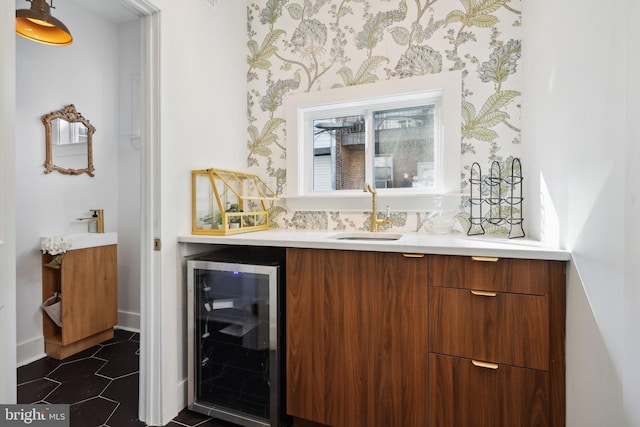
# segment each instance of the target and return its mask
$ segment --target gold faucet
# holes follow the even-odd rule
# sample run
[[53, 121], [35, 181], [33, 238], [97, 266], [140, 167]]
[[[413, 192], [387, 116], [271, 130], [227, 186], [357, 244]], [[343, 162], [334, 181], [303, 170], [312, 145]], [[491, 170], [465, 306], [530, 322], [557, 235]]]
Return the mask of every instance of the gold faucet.
[[370, 232], [378, 232], [378, 225], [385, 225], [391, 223], [390, 212], [390, 208], [388, 205], [386, 208], [386, 218], [377, 218], [377, 204], [376, 197], [377, 193], [375, 189], [368, 184], [366, 182], [362, 191], [371, 193], [372, 197], [372, 209], [370, 223]]
[[83, 218], [76, 218], [79, 220], [83, 220], [96, 221], [96, 232], [99, 233], [104, 233], [104, 213], [103, 209], [90, 209], [89, 211], [94, 213], [91, 217]]

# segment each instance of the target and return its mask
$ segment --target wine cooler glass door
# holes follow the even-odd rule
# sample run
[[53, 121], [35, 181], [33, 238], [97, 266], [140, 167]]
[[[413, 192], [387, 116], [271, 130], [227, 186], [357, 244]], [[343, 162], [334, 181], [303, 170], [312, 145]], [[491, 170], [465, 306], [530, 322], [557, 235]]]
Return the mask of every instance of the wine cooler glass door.
[[190, 300], [189, 331], [190, 339], [189, 400], [190, 408], [223, 419], [247, 426], [270, 426], [272, 415], [272, 393], [277, 393], [277, 366], [275, 359], [277, 347], [277, 288], [278, 266], [261, 266], [204, 261], [189, 261], [189, 281], [188, 288]]

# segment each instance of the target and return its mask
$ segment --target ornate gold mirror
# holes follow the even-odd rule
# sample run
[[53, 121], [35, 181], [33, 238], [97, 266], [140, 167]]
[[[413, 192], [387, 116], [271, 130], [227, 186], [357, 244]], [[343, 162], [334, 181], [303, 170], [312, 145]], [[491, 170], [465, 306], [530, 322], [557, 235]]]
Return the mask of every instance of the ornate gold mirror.
[[45, 127], [46, 139], [46, 148], [45, 173], [57, 171], [63, 174], [76, 175], [86, 173], [90, 176], [94, 177], [94, 168], [92, 156], [92, 136], [95, 131], [95, 127], [77, 111], [74, 105], [70, 104], [61, 109], [42, 116], [42, 121]]

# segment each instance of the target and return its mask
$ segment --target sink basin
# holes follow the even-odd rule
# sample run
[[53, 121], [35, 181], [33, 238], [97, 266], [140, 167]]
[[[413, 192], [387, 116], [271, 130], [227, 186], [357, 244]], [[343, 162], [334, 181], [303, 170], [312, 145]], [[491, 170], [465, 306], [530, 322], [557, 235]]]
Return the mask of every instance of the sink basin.
[[65, 235], [65, 239], [69, 239], [72, 243], [71, 250], [82, 249], [92, 247], [105, 246], [115, 244], [117, 244], [117, 232], [109, 232], [107, 233], [84, 233]]
[[399, 240], [404, 235], [400, 233], [380, 232], [345, 232], [343, 233], [333, 234], [328, 237], [329, 239], [340, 240], [363, 241], [394, 241]]

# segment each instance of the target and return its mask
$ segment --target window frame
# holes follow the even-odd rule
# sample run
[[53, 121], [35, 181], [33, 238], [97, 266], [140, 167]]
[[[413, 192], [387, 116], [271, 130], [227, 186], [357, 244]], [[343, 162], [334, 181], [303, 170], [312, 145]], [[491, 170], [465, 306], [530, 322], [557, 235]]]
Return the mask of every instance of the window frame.
[[[333, 106], [339, 106], [337, 115], [332, 112], [333, 117], [345, 116], [355, 112], [360, 114], [365, 106], [375, 105], [376, 110], [384, 109], [386, 104], [396, 108], [418, 105], [435, 95], [441, 96], [440, 104], [441, 126], [436, 131], [439, 135], [441, 157], [438, 172], [439, 188], [403, 188], [379, 189], [378, 197], [381, 202], [390, 204], [393, 209], [418, 210], [424, 209], [424, 201], [437, 194], [460, 193], [461, 124], [462, 80], [460, 70], [418, 77], [392, 80], [371, 84], [289, 95], [286, 100], [287, 174], [286, 192], [283, 196], [290, 208], [301, 210], [324, 210], [331, 209], [350, 210], [361, 209], [365, 206], [362, 201], [371, 197], [362, 191], [352, 190], [313, 191], [313, 143], [305, 143], [309, 130], [313, 131], [313, 120], [326, 116], [327, 109]], [[367, 123], [366, 156], [373, 158], [373, 145], [370, 141], [372, 123]], [[371, 181], [373, 169], [367, 166], [367, 182]]]

